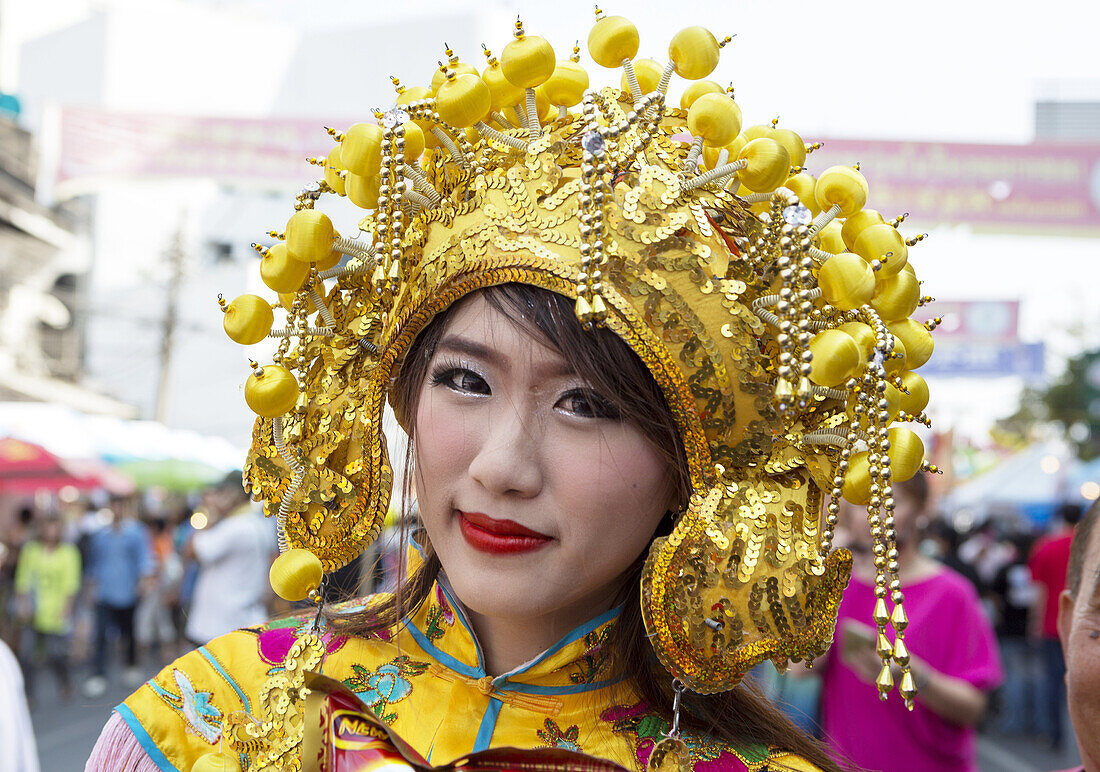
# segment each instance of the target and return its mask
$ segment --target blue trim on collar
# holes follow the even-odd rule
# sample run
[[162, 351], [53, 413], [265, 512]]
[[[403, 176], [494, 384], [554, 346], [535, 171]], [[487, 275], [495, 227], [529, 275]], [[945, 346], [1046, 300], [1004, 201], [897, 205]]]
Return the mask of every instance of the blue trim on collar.
[[583, 624], [567, 634], [554, 645], [532, 660], [509, 672], [504, 674], [504, 677], [509, 679], [513, 676], [521, 675], [555, 654], [563, 648], [575, 642], [615, 618], [621, 613], [623, 606], [620, 605]]
[[246, 712], [251, 713], [250, 701], [245, 693], [232, 677], [227, 673], [205, 646], [200, 646], [198, 651], [208, 662], [227, 682], [231, 686], [241, 699]]
[[477, 733], [472, 752], [476, 752], [488, 749], [490, 746], [500, 712], [503, 706], [503, 702], [494, 697], [490, 699]]
[[477, 667], [484, 673], [485, 669], [484, 655], [480, 644], [466, 615], [465, 608], [462, 604], [458, 602], [442, 570], [436, 581], [436, 585], [440, 588], [449, 603], [456, 617], [462, 624], [474, 647], [477, 658]]
[[571, 695], [601, 689], [615, 685], [623, 681], [626, 676], [622, 675], [615, 678], [591, 683], [573, 684], [562, 686], [547, 686], [515, 682], [502, 683], [498, 688], [502, 691], [509, 691], [545, 695]]
[[486, 675], [483, 669], [472, 667], [462, 662], [453, 656], [437, 648], [408, 616], [404, 620], [405, 628], [424, 651], [442, 665], [465, 676], [477, 679]]
[[155, 743], [129, 707], [122, 703], [114, 708], [127, 724], [134, 736], [139, 742], [148, 756], [162, 772], [182, 772], [173, 765]]

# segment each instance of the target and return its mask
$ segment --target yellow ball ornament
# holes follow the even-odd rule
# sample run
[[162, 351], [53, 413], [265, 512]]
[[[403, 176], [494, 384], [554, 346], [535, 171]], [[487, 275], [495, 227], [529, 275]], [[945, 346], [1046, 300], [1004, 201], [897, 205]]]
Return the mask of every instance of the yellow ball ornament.
[[490, 90], [491, 102], [493, 111], [501, 111], [519, 104], [524, 100], [525, 96], [524, 90], [511, 83], [504, 75], [499, 63], [494, 58], [488, 67], [482, 72], [481, 77]]
[[[298, 292], [289, 292], [285, 293], [278, 293], [279, 305], [288, 312], [292, 309], [293, 304], [298, 295]], [[313, 314], [316, 310], [316, 306], [311, 297], [307, 296], [305, 304], [307, 314]]]
[[815, 217], [820, 213], [820, 209], [817, 205], [816, 198], [814, 194], [817, 179], [807, 172], [803, 171], [790, 177], [782, 185], [795, 193], [799, 198], [802, 204], [806, 206]]
[[790, 170], [790, 160], [786, 149], [773, 140], [766, 138], [760, 138], [749, 141], [738, 154], [738, 160], [745, 160], [748, 164], [737, 173], [741, 183], [751, 191], [759, 193], [772, 191], [780, 185], [788, 178]]
[[771, 126], [761, 124], [757, 124], [746, 128], [743, 133], [746, 138], [746, 141], [750, 141], [754, 139], [764, 138], [769, 136], [772, 130]]
[[831, 388], [839, 385], [858, 372], [862, 361], [860, 349], [852, 338], [842, 331], [833, 329], [820, 332], [810, 340], [809, 349], [812, 354], [810, 380], [820, 386]]
[[265, 251], [261, 260], [260, 268], [261, 278], [265, 285], [276, 292], [295, 292], [301, 287], [309, 273], [310, 268], [309, 264], [292, 258], [288, 254], [285, 243], [279, 242]]
[[548, 101], [556, 106], [572, 107], [580, 103], [589, 87], [589, 76], [581, 65], [569, 59], [559, 59], [551, 77], [540, 87]]
[[331, 149], [326, 159], [324, 170], [324, 178], [326, 182], [338, 195], [345, 196], [345, 184], [343, 178], [339, 175], [344, 169], [341, 159], [341, 146], [336, 146]]
[[[405, 89], [399, 93], [395, 101], [395, 106], [401, 106], [428, 99], [434, 94], [428, 87], [414, 86]], [[424, 135], [426, 148], [431, 148], [439, 145], [438, 140], [430, 131], [432, 123], [424, 118], [414, 121], [421, 129]]]
[[436, 91], [436, 110], [443, 121], [459, 128], [466, 128], [483, 120], [492, 109], [492, 98], [488, 87], [482, 79], [475, 74], [463, 74], [446, 80]]
[[830, 304], [842, 311], [854, 310], [870, 302], [875, 293], [875, 276], [868, 263], [857, 255], [845, 252], [834, 256], [825, 261], [819, 269], [818, 285], [822, 292], [822, 297]]
[[593, 60], [602, 67], [611, 68], [619, 67], [624, 60], [631, 60], [637, 55], [640, 41], [637, 27], [623, 16], [604, 16], [599, 18], [589, 33], [587, 45]]
[[695, 137], [703, 137], [705, 144], [711, 147], [723, 147], [737, 137], [741, 127], [741, 111], [734, 101], [724, 94], [705, 94], [697, 99], [688, 111], [687, 124], [689, 130]]
[[383, 127], [373, 123], [358, 123], [348, 128], [340, 145], [342, 166], [350, 172], [361, 175], [373, 175], [379, 172], [381, 164], [381, 144], [383, 136]]
[[887, 410], [888, 416], [890, 421], [894, 421], [898, 417], [901, 407], [901, 391], [891, 384], [887, 383], [885, 391], [883, 395], [888, 405]]
[[549, 79], [556, 68], [556, 58], [552, 46], [542, 37], [525, 35], [521, 26], [518, 22], [515, 38], [504, 47], [501, 55], [500, 62], [504, 75], [511, 83], [520, 88], [535, 88]]
[[906, 350], [905, 369], [914, 370], [925, 364], [933, 353], [934, 345], [931, 333], [921, 324], [911, 319], [905, 319], [887, 323], [887, 328], [897, 339], [901, 340]]
[[863, 209], [846, 219], [842, 225], [842, 237], [847, 248], [851, 250], [857, 236], [867, 227], [885, 222], [881, 214], [873, 209]]
[[289, 218], [285, 231], [287, 253], [293, 258], [306, 263], [312, 263], [328, 259], [332, 250], [336, 232], [330, 219], [327, 215], [314, 209], [304, 209], [298, 211]]
[[228, 753], [222, 752], [215, 752], [202, 755], [194, 762], [190, 768], [190, 772], [239, 772], [240, 768], [240, 761], [238, 757]]
[[323, 567], [317, 556], [309, 550], [294, 547], [279, 555], [273, 562], [269, 572], [270, 584], [277, 595], [287, 601], [296, 602], [306, 599], [312, 591], [320, 586], [323, 576]]
[[839, 217], [850, 217], [863, 208], [867, 200], [868, 188], [867, 182], [860, 172], [849, 166], [833, 166], [822, 173], [817, 182], [815, 193], [820, 211], [827, 211], [835, 205], [839, 207]]
[[682, 77], [689, 80], [698, 80], [706, 77], [713, 72], [718, 63], [720, 47], [718, 41], [710, 31], [700, 26], [692, 26], [682, 30], [673, 37], [669, 47], [669, 58], [675, 67], [675, 71]]
[[[457, 76], [465, 74], [472, 74], [479, 77], [477, 69], [473, 66], [465, 62], [458, 61], [456, 62], [450, 62], [445, 66], [453, 71]], [[446, 71], [442, 68], [437, 68], [433, 74], [430, 84], [431, 91], [438, 93], [440, 87], [446, 79]]]
[[926, 381], [918, 374], [911, 371], [906, 371], [899, 374], [905, 390], [901, 394], [901, 409], [913, 416], [919, 415], [927, 406], [929, 399], [929, 391]]
[[410, 122], [403, 124], [405, 147], [404, 157], [407, 162], [412, 162], [417, 160], [423, 153], [426, 148], [425, 134], [418, 124], [410, 121]]
[[893, 349], [889, 358], [884, 361], [884, 368], [887, 374], [893, 376], [906, 368], [906, 346], [897, 336], [893, 336]]
[[261, 341], [270, 333], [274, 319], [273, 311], [269, 302], [254, 294], [246, 294], [238, 297], [228, 304], [223, 315], [223, 328], [231, 340], [242, 345], [252, 345]]
[[773, 128], [767, 136], [780, 144], [787, 150], [790, 160], [791, 166], [802, 167], [805, 163], [807, 153], [805, 143], [799, 134], [789, 129], [783, 128]]
[[[908, 318], [917, 308], [920, 296], [920, 285], [915, 276], [902, 270], [894, 275], [887, 277], [880, 282], [875, 289], [871, 305], [877, 311], [884, 321], [888, 322]], [[864, 264], [869, 266], [866, 262], [859, 258]]]
[[858, 505], [866, 505], [870, 500], [870, 487], [871, 481], [869, 467], [869, 455], [867, 451], [862, 451], [850, 455], [848, 469], [845, 473], [842, 491], [843, 498], [851, 503]]
[[[659, 63], [652, 59], [639, 59], [632, 63], [641, 94], [645, 95], [656, 90], [658, 86], [664, 70]], [[620, 79], [621, 90], [626, 93], [630, 93], [629, 81], [624, 73]]]
[[377, 207], [380, 184], [379, 178], [375, 176], [366, 177], [349, 173], [345, 181], [347, 198], [352, 201], [355, 205], [364, 209], [373, 209]]
[[334, 248], [330, 253], [328, 258], [315, 262], [314, 267], [319, 271], [325, 271], [334, 267], [340, 262], [344, 254]]
[[834, 219], [819, 232], [818, 237], [820, 241], [820, 246], [823, 251], [833, 254], [839, 254], [847, 251], [842, 238], [842, 228], [841, 223]]
[[883, 262], [879, 272], [882, 277], [891, 276], [899, 273], [907, 262], [907, 246], [899, 230], [886, 223], [879, 223], [864, 228], [853, 241], [852, 250], [869, 262], [877, 260]]
[[717, 83], [711, 80], [698, 80], [688, 85], [681, 96], [680, 103], [680, 107], [685, 110], [689, 110], [697, 99], [705, 94], [726, 94], [725, 90]]
[[273, 364], [259, 368], [249, 376], [244, 387], [246, 404], [258, 415], [268, 418], [280, 417], [293, 409], [298, 399], [298, 384], [292, 373], [283, 366]]
[[888, 438], [890, 446], [888, 453], [891, 463], [891, 479], [897, 482], [903, 482], [912, 478], [919, 471], [924, 460], [924, 446], [919, 436], [909, 429], [902, 427], [895, 427], [888, 430]]
[[869, 325], [861, 322], [847, 322], [837, 328], [849, 335], [858, 345], [862, 353], [863, 361], [867, 361], [872, 356], [876, 343], [874, 331]]

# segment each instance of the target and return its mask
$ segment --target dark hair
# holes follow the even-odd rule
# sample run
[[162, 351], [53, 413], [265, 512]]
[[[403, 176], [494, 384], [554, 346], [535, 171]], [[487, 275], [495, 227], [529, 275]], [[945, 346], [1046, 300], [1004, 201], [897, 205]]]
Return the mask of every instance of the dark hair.
[[1100, 501], [1096, 501], [1080, 519], [1075, 528], [1071, 544], [1070, 555], [1067, 570], [1066, 585], [1072, 596], [1076, 597], [1080, 589], [1086, 554], [1096, 522], [1100, 517]]
[[[607, 329], [585, 330], [575, 318], [572, 300], [547, 290], [523, 284], [504, 284], [478, 292], [495, 309], [557, 351], [620, 414], [637, 425], [652, 445], [667, 458], [676, 500], [685, 505], [691, 489], [683, 443], [674, 419], [660, 388], [640, 358], [616, 335]], [[817, 741], [804, 734], [748, 681], [730, 691], [712, 695], [684, 694], [681, 722], [685, 726], [739, 746], [749, 743], [762, 743], [801, 755], [827, 772], [839, 772], [840, 768]], [[624, 608], [607, 644], [612, 653], [611, 661], [647, 707], [670, 717], [673, 694], [670, 675], [660, 663], [647, 639], [641, 612], [639, 582], [645, 559], [644, 552], [626, 572], [615, 602]], [[430, 361], [450, 317], [466, 298], [437, 315], [413, 342], [396, 377], [390, 398], [401, 423], [410, 430], [410, 450], [406, 457], [406, 510], [411, 486], [413, 429], [418, 399]], [[413, 612], [427, 597], [442, 566], [429, 541], [422, 544], [424, 561], [397, 592], [381, 603], [337, 621], [344, 633], [366, 636], [393, 626]], [[669, 534], [674, 518], [670, 512], [653, 535]]]

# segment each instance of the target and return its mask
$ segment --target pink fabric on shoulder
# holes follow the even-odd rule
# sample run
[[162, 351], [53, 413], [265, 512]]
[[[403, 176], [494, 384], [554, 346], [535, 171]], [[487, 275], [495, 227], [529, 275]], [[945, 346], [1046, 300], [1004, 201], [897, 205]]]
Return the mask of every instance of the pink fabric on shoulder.
[[99, 772], [106, 770], [113, 772], [159, 772], [159, 768], [149, 757], [127, 724], [117, 712], [112, 712], [97, 741], [85, 766], [85, 772]]

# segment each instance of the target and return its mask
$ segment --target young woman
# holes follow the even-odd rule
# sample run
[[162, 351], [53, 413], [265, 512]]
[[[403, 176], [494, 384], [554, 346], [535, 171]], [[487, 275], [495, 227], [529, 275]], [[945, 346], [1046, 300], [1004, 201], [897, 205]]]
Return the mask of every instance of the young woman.
[[[638, 32], [625, 18], [599, 16], [588, 42], [594, 60], [612, 68], [626, 61], [623, 93], [587, 91], [587, 74], [517, 22], [514, 39], [480, 76], [454, 56], [431, 89], [398, 89], [397, 104], [376, 124], [358, 124], [339, 134], [320, 191], [341, 193], [371, 212], [359, 225], [367, 240], [342, 238], [316, 204], [321, 193], [304, 192], [279, 244], [265, 250], [260, 272], [289, 314], [286, 328], [273, 331], [271, 305], [252, 295], [223, 304], [227, 334], [246, 345], [271, 335], [284, 340], [273, 364], [253, 367], [245, 400], [259, 414], [245, 484], [279, 522], [282, 553], [272, 567], [272, 585], [285, 599], [315, 598], [318, 613], [228, 634], [178, 660], [116, 708], [89, 768], [250, 769], [302, 766], [307, 671], [338, 680], [429, 763], [442, 766], [488, 748], [565, 748], [638, 770], [836, 770], [836, 763], [741, 680], [753, 664], [819, 658], [826, 650], [850, 564], [850, 553], [830, 550], [836, 511], [821, 516], [822, 490], [868, 504], [883, 551], [894, 542], [890, 481], [913, 475], [922, 462], [919, 440], [907, 429], [889, 428], [901, 405], [916, 418], [922, 381], [908, 377], [932, 352], [928, 329], [911, 320], [918, 286], [897, 229], [864, 207], [867, 183], [856, 169], [835, 166], [816, 179], [800, 172], [807, 146], [791, 131], [756, 126], [740, 134], [740, 110], [716, 83], [702, 80], [685, 91], [683, 111], [664, 106], [672, 73], [698, 82], [715, 68], [721, 43], [699, 26], [675, 35], [663, 79], [634, 71]], [[415, 490], [418, 547], [396, 592], [325, 614], [321, 574], [353, 561], [375, 537], [389, 509], [392, 476], [381, 426], [387, 400], [411, 439], [405, 482]], [[875, 587], [903, 621], [902, 592], [893, 566], [883, 562]], [[906, 660], [900, 661], [902, 697], [913, 698]], [[838, 215], [858, 255], [845, 251]], [[893, 650], [880, 653], [888, 677]], [[875, 609], [880, 631], [891, 623]]]

